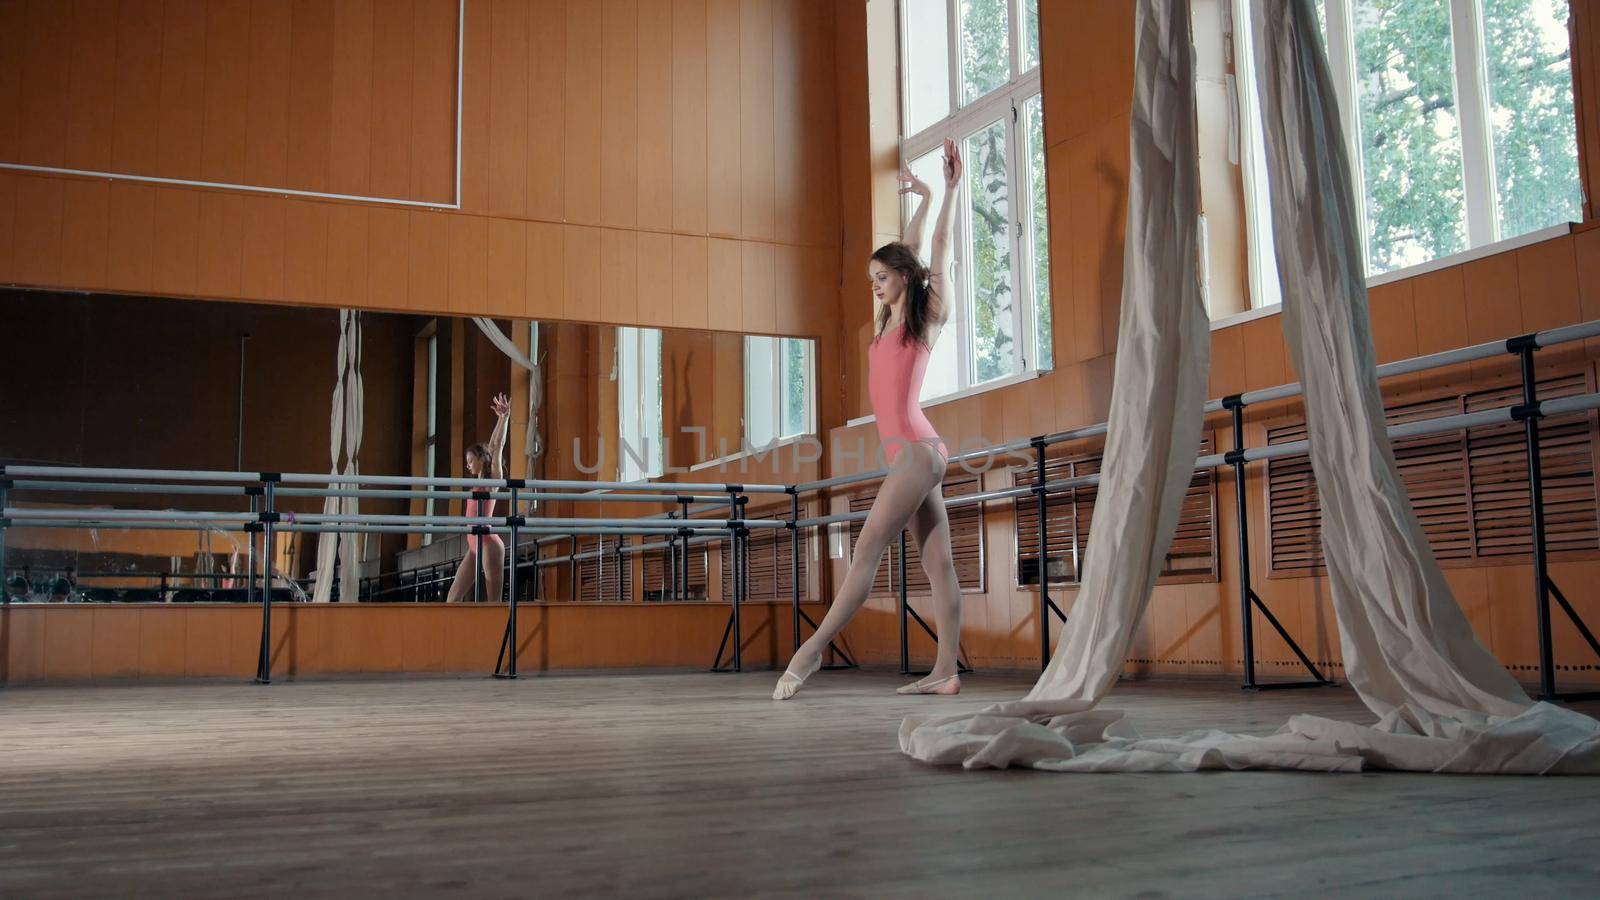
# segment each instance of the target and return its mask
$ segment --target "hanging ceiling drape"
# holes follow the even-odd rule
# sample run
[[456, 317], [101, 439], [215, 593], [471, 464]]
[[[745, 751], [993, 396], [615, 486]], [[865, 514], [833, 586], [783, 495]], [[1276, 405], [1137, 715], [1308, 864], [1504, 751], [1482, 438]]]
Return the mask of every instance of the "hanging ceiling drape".
[[[1185, 342], [1210, 343], [1203, 325], [1197, 336], [1179, 309], [1192, 307], [1193, 257], [1176, 242], [1150, 239], [1163, 228], [1150, 205], [1170, 179], [1173, 222], [1191, 223], [1193, 144], [1193, 106], [1192, 83], [1185, 2], [1140, 2], [1122, 330], [1100, 504], [1117, 512], [1092, 534], [1083, 588], [1050, 666], [1027, 698], [964, 717], [908, 718], [901, 728], [901, 749], [923, 761], [974, 766], [1024, 765], [1066, 771], [1180, 770], [1257, 767], [1352, 771], [1364, 767], [1475, 773], [1600, 773], [1600, 721], [1529, 698], [1476, 638], [1437, 567], [1399, 479], [1384, 424], [1367, 315], [1365, 276], [1350, 178], [1331, 84], [1310, 0], [1252, 4], [1277, 257], [1285, 301], [1282, 325], [1305, 391], [1312, 460], [1321, 499], [1324, 548], [1348, 678], [1379, 722], [1366, 726], [1301, 715], [1266, 738], [1203, 732], [1170, 739], [1140, 739], [1115, 710], [1093, 710], [1121, 667], [1134, 625], [1155, 582], [1114, 555], [1158, 564], [1172, 533], [1166, 519], [1179, 501], [1177, 456], [1193, 457], [1197, 435], [1186, 412], [1202, 402], [1184, 387], [1206, 384], [1206, 356], [1188, 353]], [[1166, 422], [1167, 452], [1123, 454], [1109, 443], [1139, 426], [1137, 398], [1164, 390], [1180, 400], [1174, 407], [1147, 406], [1151, 430]], [[1152, 155], [1151, 114], [1162, 109], [1160, 87], [1174, 93], [1164, 112], [1175, 131], [1189, 136], [1183, 157]], [[1174, 293], [1154, 291], [1136, 276], [1168, 266], [1187, 271]], [[1128, 351], [1153, 372], [1163, 357], [1177, 361], [1155, 381], [1125, 365]], [[1124, 392], [1123, 380], [1131, 376], [1137, 388]]]

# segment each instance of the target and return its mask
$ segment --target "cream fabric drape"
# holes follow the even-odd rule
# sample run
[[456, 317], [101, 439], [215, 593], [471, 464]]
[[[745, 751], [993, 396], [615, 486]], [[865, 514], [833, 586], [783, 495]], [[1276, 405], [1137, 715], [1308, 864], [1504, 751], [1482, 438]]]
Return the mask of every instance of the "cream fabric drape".
[[[341, 474], [352, 476], [359, 474], [359, 455], [364, 424], [364, 390], [361, 373], [362, 331], [360, 312], [352, 310], [339, 310], [340, 336], [336, 352], [337, 374], [332, 393], [330, 424], [330, 474]], [[363, 535], [328, 532], [319, 535], [317, 550], [317, 568], [312, 597], [313, 603], [331, 601], [335, 558], [338, 562], [340, 597], [343, 602], [356, 602], [359, 595], [360, 565], [364, 543]], [[324, 503], [324, 514], [359, 514], [359, 499], [328, 497]], [[337, 489], [355, 489], [358, 485], [345, 483], [329, 485]]]
[[[1064, 771], [1180, 771], [1204, 768], [1279, 768], [1342, 771], [1377, 768], [1470, 773], [1600, 773], [1600, 721], [1529, 698], [1476, 638], [1439, 571], [1398, 477], [1383, 418], [1373, 358], [1359, 226], [1331, 83], [1310, 0], [1255, 1], [1252, 10], [1286, 336], [1304, 388], [1312, 458], [1322, 504], [1322, 533], [1347, 676], [1378, 720], [1372, 727], [1297, 715], [1275, 734], [1261, 738], [1204, 731], [1170, 739], [1140, 739], [1116, 711], [1093, 709], [1120, 669], [1132, 626], [1145, 607], [1154, 579], [1106, 555], [1149, 557], [1148, 536], [1160, 538], [1153, 557], [1158, 563], [1172, 532], [1159, 530], [1182, 497], [1169, 489], [1177, 472], [1149, 452], [1130, 462], [1109, 443], [1098, 506], [1110, 510], [1092, 535], [1085, 583], [1052, 663], [1026, 699], [965, 717], [907, 718], [901, 729], [902, 750], [927, 762], [981, 766], [1025, 765]], [[1196, 446], [1183, 406], [1138, 408], [1123, 390], [1125, 347], [1144, 363], [1147, 354], [1189, 361], [1169, 390], [1206, 383], [1204, 354], [1186, 355], [1184, 343], [1210, 338], [1169, 324], [1191, 300], [1135, 282], [1136, 254], [1158, 252], [1145, 265], [1192, 267], [1192, 254], [1148, 237], [1162, 226], [1151, 221], [1149, 198], [1164, 186], [1162, 167], [1148, 164], [1152, 72], [1187, 70], [1187, 31], [1156, 46], [1151, 27], [1168, 13], [1172, 30], [1184, 12], [1150, 0], [1140, 5], [1124, 309], [1109, 439], [1115, 441], [1147, 413], [1152, 429], [1171, 418], [1169, 463]], [[1172, 219], [1190, 222], [1189, 194], [1173, 190]], [[1177, 131], [1192, 127], [1192, 94], [1173, 118]], [[1166, 167], [1189, 172], [1193, 156]]]

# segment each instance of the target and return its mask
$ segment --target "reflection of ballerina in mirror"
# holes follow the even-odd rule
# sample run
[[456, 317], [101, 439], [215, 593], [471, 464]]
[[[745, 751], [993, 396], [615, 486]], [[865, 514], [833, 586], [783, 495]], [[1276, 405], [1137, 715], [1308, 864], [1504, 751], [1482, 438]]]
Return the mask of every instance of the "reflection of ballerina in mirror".
[[902, 192], [921, 198], [901, 241], [881, 246], [871, 257], [868, 270], [876, 300], [876, 334], [868, 348], [870, 400], [890, 471], [881, 483], [855, 547], [849, 569], [826, 616], [808, 641], [797, 651], [775, 689], [773, 699], [789, 699], [821, 665], [822, 654], [864, 603], [887, 546], [906, 528], [915, 536], [936, 607], [939, 654], [928, 678], [899, 688], [900, 693], [959, 693], [958, 659], [961, 610], [942, 488], [948, 457], [947, 448], [923, 413], [918, 399], [932, 350], [951, 311], [943, 296], [951, 252], [951, 223], [963, 166], [954, 141], [945, 141], [943, 165], [945, 192], [931, 236], [931, 267], [923, 266], [918, 254], [932, 190], [903, 165], [901, 170]]
[[[461, 561], [447, 596], [447, 602], [460, 602], [471, 590], [478, 566], [478, 555], [481, 550], [485, 586], [484, 599], [497, 603], [501, 598], [505, 544], [498, 535], [491, 534], [486, 536], [467, 535], [467, 552]], [[494, 397], [490, 405], [498, 418], [488, 443], [475, 444], [466, 450], [466, 466], [470, 477], [503, 479], [505, 475], [501, 458], [508, 431], [510, 403], [508, 395], [501, 393]], [[495, 500], [468, 499], [463, 515], [470, 517], [488, 517], [494, 515]]]

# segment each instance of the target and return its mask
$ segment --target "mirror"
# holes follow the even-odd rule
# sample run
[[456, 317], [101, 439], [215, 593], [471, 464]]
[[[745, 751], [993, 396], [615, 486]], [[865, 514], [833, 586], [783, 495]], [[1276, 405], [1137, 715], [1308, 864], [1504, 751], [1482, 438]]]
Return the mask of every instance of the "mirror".
[[[360, 472], [467, 477], [467, 450], [492, 436], [498, 418], [490, 403], [501, 392], [510, 400], [503, 469], [511, 477], [607, 481], [724, 481], [719, 466], [816, 433], [816, 354], [813, 340], [709, 332], [364, 312], [348, 323], [338, 310], [109, 295], [86, 295], [0, 290], [0, 313], [16, 337], [0, 391], [0, 464], [226, 471], [340, 472], [330, 453], [335, 428], [345, 449], [358, 440]], [[243, 600], [252, 543], [236, 522], [169, 530], [51, 527], [17, 522], [4, 530], [4, 571], [9, 602], [235, 602]], [[359, 535], [360, 600], [442, 600], [401, 576], [461, 558], [459, 533]], [[241, 490], [209, 495], [174, 485], [135, 494], [109, 479], [94, 491], [62, 491], [42, 479], [19, 478], [5, 505], [25, 509], [249, 510], [255, 501]], [[288, 576], [274, 584], [274, 599], [309, 599], [318, 558], [316, 534], [279, 534], [273, 552], [276, 569]], [[331, 421], [340, 365], [341, 328], [359, 349], [359, 415]], [[462, 515], [464, 502], [453, 497], [362, 498], [361, 513]], [[528, 513], [620, 517], [664, 513], [669, 506], [542, 501]], [[298, 514], [322, 512], [326, 499], [284, 486], [274, 508]], [[597, 589], [595, 599], [620, 599]]]

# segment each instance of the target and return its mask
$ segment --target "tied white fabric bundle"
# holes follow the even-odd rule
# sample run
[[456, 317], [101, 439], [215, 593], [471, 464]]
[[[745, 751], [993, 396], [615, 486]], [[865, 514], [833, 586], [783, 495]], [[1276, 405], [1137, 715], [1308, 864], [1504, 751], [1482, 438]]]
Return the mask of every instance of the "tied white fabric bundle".
[[[1172, 534], [1163, 527], [1182, 498], [1172, 487], [1174, 457], [1195, 447], [1188, 412], [1201, 401], [1184, 397], [1176, 407], [1150, 406], [1150, 426], [1170, 439], [1169, 453], [1125, 458], [1129, 431], [1143, 427], [1137, 402], [1150, 390], [1179, 394], [1206, 381], [1206, 357], [1183, 346], [1210, 338], [1174, 324], [1193, 303], [1188, 293], [1165, 294], [1134, 278], [1150, 269], [1185, 271], [1180, 288], [1190, 288], [1193, 244], [1171, 239], [1152, 204], [1170, 181], [1174, 221], [1193, 221], [1193, 141], [1192, 52], [1188, 42], [1187, 3], [1141, 0], [1122, 327], [1100, 504], [1112, 511], [1092, 536], [1084, 585], [1050, 666], [1024, 701], [994, 705], [972, 716], [906, 718], [900, 730], [901, 750], [925, 762], [973, 767], [1020, 765], [1055, 771], [1189, 771], [1208, 768], [1269, 768], [1338, 771], [1378, 768], [1459, 773], [1600, 774], [1600, 721], [1530, 699], [1473, 635], [1433, 558], [1397, 474], [1377, 386], [1355, 209], [1331, 85], [1309, 0], [1252, 4], [1279, 271], [1285, 293], [1284, 327], [1305, 392], [1313, 465], [1323, 506], [1323, 539], [1348, 678], [1379, 721], [1367, 726], [1301, 715], [1265, 738], [1203, 731], [1169, 739], [1141, 739], [1117, 711], [1094, 709], [1122, 665], [1129, 639], [1153, 587], [1149, 538], [1160, 538], [1152, 558], [1158, 564]], [[1152, 154], [1151, 122], [1176, 122], [1189, 156]], [[1127, 372], [1125, 351], [1152, 367], [1165, 358], [1180, 360], [1149, 377]], [[1144, 568], [1113, 558], [1131, 554]]]
[[[343, 475], [359, 475], [359, 454], [364, 424], [364, 391], [361, 373], [362, 330], [359, 311], [340, 310], [340, 336], [336, 354], [338, 370], [332, 394], [330, 425], [330, 474], [339, 475], [343, 456]], [[316, 578], [312, 596], [313, 602], [331, 602], [334, 562], [338, 558], [340, 598], [345, 602], [354, 602], [358, 599], [362, 542], [359, 535], [329, 532], [319, 535]], [[324, 514], [355, 515], [359, 513], [359, 498], [327, 497], [324, 502]], [[357, 488], [356, 484], [332, 484], [332, 488], [344, 490]]]

